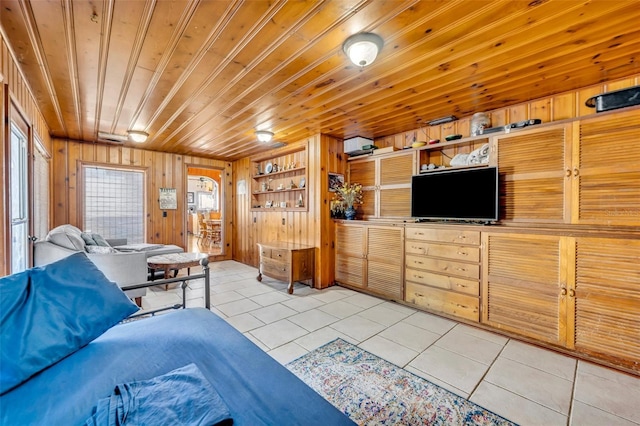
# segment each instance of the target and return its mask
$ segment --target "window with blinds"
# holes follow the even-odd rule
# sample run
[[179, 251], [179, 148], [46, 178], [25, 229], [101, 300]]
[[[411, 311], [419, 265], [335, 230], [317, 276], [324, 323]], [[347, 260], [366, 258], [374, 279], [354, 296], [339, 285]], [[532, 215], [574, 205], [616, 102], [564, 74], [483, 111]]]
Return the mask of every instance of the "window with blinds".
[[92, 166], [83, 166], [84, 187], [83, 226], [85, 231], [99, 234], [105, 238], [111, 239], [118, 238], [126, 238], [129, 244], [145, 242], [145, 234], [144, 187], [145, 175], [143, 171]]

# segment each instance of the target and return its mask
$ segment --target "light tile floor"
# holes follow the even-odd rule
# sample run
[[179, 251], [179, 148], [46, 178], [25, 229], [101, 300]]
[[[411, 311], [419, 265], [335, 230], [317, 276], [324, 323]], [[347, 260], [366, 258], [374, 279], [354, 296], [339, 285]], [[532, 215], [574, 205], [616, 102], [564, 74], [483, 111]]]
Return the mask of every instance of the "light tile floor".
[[[286, 294], [286, 284], [263, 276], [262, 284], [256, 281], [257, 269], [231, 260], [211, 264], [211, 309], [281, 363], [285, 364], [339, 337], [522, 425], [640, 425], [640, 378], [540, 348], [402, 305], [339, 287], [317, 290], [299, 283], [295, 285], [294, 294]], [[143, 307], [148, 309], [179, 303], [182, 297], [181, 290], [155, 287], [143, 300]], [[203, 306], [203, 282], [191, 281], [187, 290], [187, 306]]]

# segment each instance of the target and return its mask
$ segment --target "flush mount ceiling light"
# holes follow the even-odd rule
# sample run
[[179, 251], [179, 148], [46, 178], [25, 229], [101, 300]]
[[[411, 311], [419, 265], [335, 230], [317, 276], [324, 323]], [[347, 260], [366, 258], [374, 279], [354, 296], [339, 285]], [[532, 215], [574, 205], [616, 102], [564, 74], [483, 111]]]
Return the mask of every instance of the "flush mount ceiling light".
[[133, 141], [137, 143], [141, 143], [146, 141], [149, 135], [149, 134], [143, 131], [133, 130], [129, 130], [128, 132], [129, 138]]
[[361, 67], [369, 66], [372, 63], [383, 46], [383, 41], [381, 37], [376, 34], [370, 33], [358, 33], [348, 38], [343, 45], [343, 50], [353, 63]]
[[259, 130], [255, 132], [255, 133], [259, 141], [262, 142], [266, 143], [271, 141], [274, 135], [274, 133], [269, 131], [263, 130]]

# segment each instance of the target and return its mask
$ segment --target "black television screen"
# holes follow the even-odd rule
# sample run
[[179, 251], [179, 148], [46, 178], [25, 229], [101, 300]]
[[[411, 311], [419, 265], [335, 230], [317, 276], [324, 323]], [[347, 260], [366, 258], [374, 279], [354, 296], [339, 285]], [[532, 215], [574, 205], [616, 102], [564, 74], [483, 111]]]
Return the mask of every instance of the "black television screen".
[[498, 174], [497, 167], [481, 167], [481, 168], [438, 170], [419, 175], [413, 175], [411, 193], [412, 197], [411, 206], [411, 214], [413, 218], [425, 219], [492, 222], [498, 220]]

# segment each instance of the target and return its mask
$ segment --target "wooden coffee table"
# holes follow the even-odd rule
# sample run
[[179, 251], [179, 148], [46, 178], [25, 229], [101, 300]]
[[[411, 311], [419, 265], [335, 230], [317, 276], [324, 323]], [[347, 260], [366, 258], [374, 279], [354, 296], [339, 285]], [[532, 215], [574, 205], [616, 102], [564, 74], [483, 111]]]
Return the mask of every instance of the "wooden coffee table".
[[[151, 270], [164, 270], [164, 278], [168, 278], [170, 271], [174, 271], [174, 277], [177, 276], [179, 270], [182, 269], [187, 268], [187, 273], [190, 274], [190, 268], [194, 266], [199, 266], [202, 259], [208, 258], [208, 255], [203, 253], [186, 253], [173, 253], [154, 256], [147, 258], [148, 268]], [[154, 274], [151, 274], [153, 281]], [[165, 286], [166, 289], [169, 286]]]

